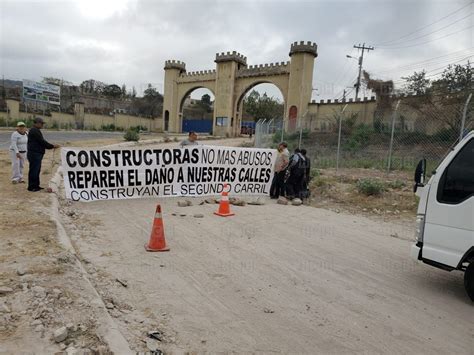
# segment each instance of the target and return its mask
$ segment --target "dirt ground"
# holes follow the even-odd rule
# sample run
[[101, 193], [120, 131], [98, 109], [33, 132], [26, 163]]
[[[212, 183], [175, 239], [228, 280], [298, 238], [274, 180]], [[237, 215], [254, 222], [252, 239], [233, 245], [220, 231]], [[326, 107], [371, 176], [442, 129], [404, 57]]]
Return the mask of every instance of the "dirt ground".
[[[53, 208], [53, 195], [45, 192], [32, 193], [27, 191], [25, 184], [12, 185], [10, 181], [11, 171], [8, 151], [2, 150], [0, 154], [0, 194], [2, 202], [0, 212], [0, 287], [5, 288], [7, 292], [0, 292], [0, 353], [32, 353], [45, 354], [67, 349], [87, 349], [106, 354], [108, 351], [107, 343], [100, 334], [106, 334], [106, 329], [99, 330], [104, 324], [101, 320], [107, 318], [105, 309], [94, 303], [97, 299], [95, 292], [84, 277], [78, 259], [60, 243]], [[44, 158], [41, 178], [42, 186], [47, 187], [52, 175], [59, 163], [59, 152], [48, 151]], [[55, 330], [69, 324], [69, 338], [57, 345], [52, 338]], [[104, 140], [87, 142], [86, 145], [103, 144]], [[117, 142], [117, 139], [105, 141], [110, 144]]]
[[[349, 213], [362, 215], [384, 221], [411, 221], [416, 214], [417, 204], [417, 198], [413, 192], [413, 174], [402, 171], [394, 171], [389, 174], [375, 169], [341, 169], [337, 172], [333, 169], [317, 169], [318, 175], [312, 179], [310, 184], [311, 194], [311, 205], [336, 211], [344, 211]], [[384, 191], [379, 195], [373, 196], [367, 196], [358, 192], [356, 186], [357, 182], [362, 179], [368, 179], [379, 183], [384, 187]]]
[[[177, 199], [149, 199], [71, 203], [59, 195], [60, 220], [73, 244], [75, 255], [71, 255], [60, 242], [51, 208], [52, 194], [28, 195], [23, 187], [9, 185], [9, 162], [3, 151], [0, 156], [0, 191], [2, 198], [0, 242], [1, 273], [0, 286], [12, 288], [12, 292], [0, 297], [11, 312], [0, 314], [0, 352], [13, 353], [35, 349], [39, 353], [52, 353], [66, 346], [106, 353], [111, 345], [110, 327], [115, 327], [133, 351], [161, 350], [167, 353], [426, 353], [448, 353], [471, 354], [474, 340], [473, 307], [464, 292], [461, 273], [449, 273], [410, 261], [409, 250], [413, 233], [413, 201], [406, 202], [409, 185], [396, 187], [377, 200], [358, 197], [351, 186], [354, 179], [370, 172], [346, 172], [347, 178], [336, 177], [331, 171], [322, 171], [326, 187], [313, 192], [313, 206], [284, 206], [267, 199], [264, 206], [232, 207], [236, 215], [228, 218], [213, 216], [217, 204], [200, 204], [204, 199], [192, 199], [193, 207], [177, 207]], [[157, 202], [162, 205], [166, 239], [171, 249], [168, 253], [146, 253], [143, 246], [148, 240]], [[56, 328], [69, 323], [73, 325], [67, 340], [57, 344], [50, 337]], [[38, 309], [47, 309], [38, 316], [44, 328], [37, 332], [34, 322]], [[240, 140], [227, 140], [218, 144], [239, 145]], [[345, 188], [350, 205], [344, 204], [341, 193]], [[152, 330], [160, 341], [146, 336]]]

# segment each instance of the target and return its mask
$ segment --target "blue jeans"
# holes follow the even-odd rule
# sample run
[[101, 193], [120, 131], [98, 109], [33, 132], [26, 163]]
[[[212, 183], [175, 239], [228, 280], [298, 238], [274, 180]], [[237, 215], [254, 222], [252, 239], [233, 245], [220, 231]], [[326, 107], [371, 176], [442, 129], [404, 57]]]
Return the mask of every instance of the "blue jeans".
[[27, 158], [29, 162], [28, 185], [28, 190], [36, 189], [40, 187], [40, 176], [42, 159], [44, 154], [36, 152], [32, 152], [28, 151], [27, 154]]

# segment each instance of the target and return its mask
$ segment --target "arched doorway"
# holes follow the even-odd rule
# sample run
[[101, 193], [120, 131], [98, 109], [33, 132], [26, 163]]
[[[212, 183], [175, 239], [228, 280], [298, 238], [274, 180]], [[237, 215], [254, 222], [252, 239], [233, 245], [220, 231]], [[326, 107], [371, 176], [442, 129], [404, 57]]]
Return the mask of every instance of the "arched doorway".
[[268, 131], [273, 132], [280, 129], [283, 124], [285, 102], [285, 98], [280, 88], [273, 83], [260, 81], [249, 85], [241, 95], [236, 104], [236, 121], [239, 126], [240, 134], [248, 134], [255, 131], [256, 122], [263, 119], [268, 126]]
[[288, 114], [289, 119], [289, 123], [288, 128], [290, 132], [292, 132], [296, 130], [297, 116], [298, 113], [297, 108], [296, 106], [291, 106], [289, 110], [289, 116]]
[[169, 111], [167, 110], [165, 110], [164, 121], [164, 130], [166, 133], [169, 129]]
[[193, 131], [199, 133], [212, 133], [213, 121], [213, 113], [215, 97], [212, 91], [206, 88], [198, 87], [190, 90], [185, 94], [181, 101], [179, 109], [181, 120], [181, 125], [182, 132], [188, 132]]

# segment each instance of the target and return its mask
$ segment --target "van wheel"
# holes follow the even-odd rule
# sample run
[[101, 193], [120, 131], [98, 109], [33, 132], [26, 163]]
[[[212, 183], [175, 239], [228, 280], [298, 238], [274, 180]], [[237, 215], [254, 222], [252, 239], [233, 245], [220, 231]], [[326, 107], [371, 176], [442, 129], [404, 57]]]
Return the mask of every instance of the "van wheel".
[[473, 302], [474, 302], [474, 262], [471, 262], [468, 266], [465, 272], [464, 277], [464, 283], [465, 289], [468, 295]]

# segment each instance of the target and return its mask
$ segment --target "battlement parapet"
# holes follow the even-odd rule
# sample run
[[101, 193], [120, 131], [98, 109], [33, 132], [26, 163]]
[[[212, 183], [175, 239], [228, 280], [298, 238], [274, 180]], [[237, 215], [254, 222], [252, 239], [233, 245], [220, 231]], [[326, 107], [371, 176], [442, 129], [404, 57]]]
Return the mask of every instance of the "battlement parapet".
[[241, 64], [245, 66], [247, 65], [247, 57], [235, 51], [231, 52], [229, 52], [223, 53], [225, 52], [220, 53], [216, 53], [216, 57], [215, 61], [216, 63], [223, 62], [234, 61]]
[[278, 63], [270, 63], [255, 65], [250, 65], [244, 68], [239, 69], [237, 73], [237, 77], [248, 77], [266, 75], [276, 75], [289, 74], [290, 70], [290, 62], [282, 62]]
[[291, 45], [290, 49], [289, 56], [291, 56], [296, 53], [308, 53], [314, 55], [314, 57], [318, 57], [317, 50], [317, 44], [308, 40], [305, 44], [304, 40], [299, 42], [295, 42]]
[[205, 81], [214, 81], [216, 78], [216, 70], [205, 70], [201, 71], [197, 71], [182, 73], [179, 77], [179, 82], [184, 82]]
[[186, 71], [186, 66], [184, 62], [175, 60], [167, 60], [166, 62], [165, 60], [165, 65], [164, 69], [177, 69], [181, 71]]
[[348, 100], [344, 99], [337, 99], [331, 100], [333, 99], [328, 99], [326, 100], [322, 99], [317, 102], [314, 100], [311, 101], [311, 104], [325, 105], [328, 104], [334, 105], [347, 103], [356, 104], [374, 102], [377, 100], [374, 96], [369, 97], [371, 98], [365, 97], [363, 99], [359, 98], [356, 100], [352, 99], [354, 98], [349, 98]]

